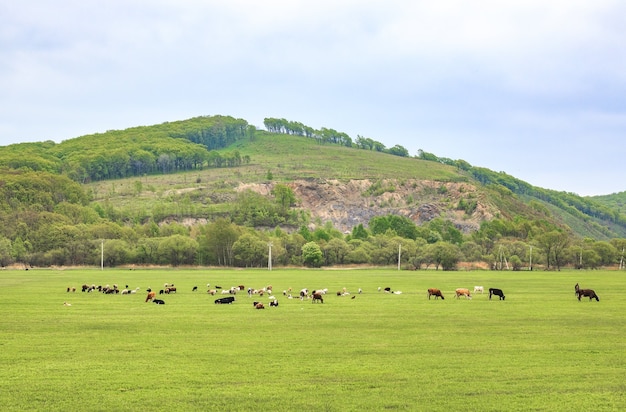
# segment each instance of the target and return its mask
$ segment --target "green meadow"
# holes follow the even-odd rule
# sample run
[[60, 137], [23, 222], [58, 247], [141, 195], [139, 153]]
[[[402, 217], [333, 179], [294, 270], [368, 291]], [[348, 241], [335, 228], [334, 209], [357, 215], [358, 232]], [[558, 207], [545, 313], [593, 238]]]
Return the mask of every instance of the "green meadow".
[[[10, 270], [0, 271], [0, 411], [111, 411], [276, 410], [280, 411], [453, 410], [507, 411], [518, 410], [626, 410], [626, 273], [622, 271], [503, 272], [487, 271], [400, 271], [389, 269], [336, 270], [277, 269], [272, 270], [168, 269], [124, 270], [120, 269]], [[249, 298], [245, 292], [237, 295], [233, 305], [216, 305], [206, 292], [208, 283], [226, 288], [242, 284], [256, 289], [272, 284], [280, 307], [253, 310], [252, 300], [269, 303], [268, 296]], [[506, 301], [488, 300], [488, 293], [474, 295], [472, 300], [453, 299], [456, 287], [472, 288], [477, 285], [504, 289]], [[80, 292], [82, 283], [140, 288], [136, 295], [109, 295]], [[289, 287], [295, 297], [300, 289], [330, 289], [321, 305], [282, 296]], [[160, 296], [167, 304], [145, 303], [146, 288], [162, 289], [165, 282], [175, 284], [178, 293]], [[575, 299], [574, 284], [597, 291], [601, 302]], [[429, 286], [442, 289], [446, 300], [426, 299]], [[378, 288], [390, 287], [402, 294], [379, 293]], [[352, 295], [336, 296], [345, 287]], [[76, 293], [66, 292], [67, 287], [77, 287]]]

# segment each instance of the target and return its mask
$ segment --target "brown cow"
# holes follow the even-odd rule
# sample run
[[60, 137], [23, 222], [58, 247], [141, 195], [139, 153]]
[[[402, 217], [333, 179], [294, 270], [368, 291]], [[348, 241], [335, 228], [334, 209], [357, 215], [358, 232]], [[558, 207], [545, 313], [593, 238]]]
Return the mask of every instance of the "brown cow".
[[312, 303], [315, 303], [317, 301], [321, 301], [319, 302], [324, 303], [323, 298], [321, 293], [314, 293], [312, 296]]
[[466, 298], [467, 299], [472, 299], [469, 289], [461, 288], [459, 288], [455, 290], [457, 300], [460, 296], [464, 295]]
[[255, 309], [265, 309], [265, 307], [263, 303], [259, 302], [258, 301], [255, 305]]
[[442, 293], [439, 289], [433, 288], [429, 288], [428, 291], [428, 300], [429, 298], [429, 301], [431, 296], [435, 296], [435, 299], [438, 299], [440, 296], [443, 301], [445, 299]]
[[156, 296], [156, 292], [154, 291], [150, 291], [147, 295], [145, 302], [148, 302], [153, 300]]

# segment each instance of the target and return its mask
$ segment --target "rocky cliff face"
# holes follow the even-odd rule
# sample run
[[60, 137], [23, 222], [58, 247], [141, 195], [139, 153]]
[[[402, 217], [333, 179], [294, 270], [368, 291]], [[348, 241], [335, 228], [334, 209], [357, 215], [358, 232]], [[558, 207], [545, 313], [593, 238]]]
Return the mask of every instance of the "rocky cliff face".
[[[288, 183], [300, 202], [297, 207], [310, 211], [313, 222], [318, 221], [324, 222], [331, 221], [336, 228], [347, 233], [360, 223], [366, 227], [371, 217], [392, 214], [406, 216], [419, 225], [438, 217], [450, 220], [464, 233], [468, 233], [479, 228], [481, 221], [492, 219], [497, 210], [491, 206], [482, 202], [482, 196], [473, 185], [466, 183], [445, 183], [432, 181], [387, 179], [378, 181], [364, 180], [341, 181], [337, 180], [299, 180]], [[263, 195], [270, 195], [273, 184], [241, 184], [237, 190], [252, 190]], [[458, 207], [462, 199], [466, 202], [474, 204], [469, 214]]]

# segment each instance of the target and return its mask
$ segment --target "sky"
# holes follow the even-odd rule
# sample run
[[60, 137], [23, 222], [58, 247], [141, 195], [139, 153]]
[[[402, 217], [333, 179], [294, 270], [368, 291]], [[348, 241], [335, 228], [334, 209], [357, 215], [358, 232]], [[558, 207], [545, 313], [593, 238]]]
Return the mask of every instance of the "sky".
[[285, 118], [318, 129], [323, 127], [380, 141], [388, 147], [400, 145], [416, 156], [419, 150], [503, 172], [540, 187], [590, 196], [626, 191], [626, 29], [626, 2], [605, 0], [430, 0], [318, 0], [314, 1], [186, 0], [30, 0], [0, 3], [0, 146], [24, 142], [61, 141], [88, 134], [210, 115], [229, 115], [261, 128], [265, 117]]

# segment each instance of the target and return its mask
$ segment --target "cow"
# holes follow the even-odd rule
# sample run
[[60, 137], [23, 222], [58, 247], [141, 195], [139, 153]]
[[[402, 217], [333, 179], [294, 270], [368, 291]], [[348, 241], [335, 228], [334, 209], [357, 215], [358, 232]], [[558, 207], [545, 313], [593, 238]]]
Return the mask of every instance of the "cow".
[[159, 299], [155, 299], [154, 298], [153, 303], [160, 305], [164, 305], [166, 303], [163, 300]]
[[457, 300], [462, 295], [466, 297], [466, 299], [472, 299], [469, 289], [462, 288], [458, 288], [455, 292]]
[[431, 296], [435, 296], [436, 301], [440, 296], [443, 301], [445, 299], [442, 293], [439, 289], [433, 288], [429, 288], [427, 292], [428, 292], [428, 300], [429, 298], [429, 301]]
[[482, 286], [474, 286], [474, 293], [480, 292], [482, 294], [484, 291], [484, 287]]
[[577, 290], [578, 300], [580, 301], [582, 297], [589, 297], [590, 302], [592, 299], [596, 299], [596, 301], [599, 301], [599, 298], [593, 289], [579, 289]]
[[155, 298], [156, 294], [156, 292], [155, 291], [151, 291], [149, 292], [148, 293], [145, 302], [147, 302], [151, 301]]
[[206, 292], [211, 295], [214, 295], [218, 292], [214, 289], [211, 289]]
[[502, 290], [501, 289], [493, 288], [489, 288], [489, 298], [491, 301], [492, 295], [494, 295], [499, 296], [499, 300], [505, 300], [505, 296]]
[[198, 290], [198, 288], [199, 287], [195, 286], [192, 288], [192, 292], [194, 292]]
[[254, 305], [255, 309], [265, 309], [265, 307], [263, 303], [259, 302], [257, 302], [255, 306]]
[[271, 307], [278, 307], [279, 305], [277, 300], [272, 300], [269, 305]]
[[391, 288], [389, 287], [385, 287], [384, 290], [385, 292], [389, 293], [391, 292]]
[[177, 288], [172, 286], [167, 288], [166, 287], [165, 292], [166, 294], [175, 293], [176, 293]]
[[316, 303], [316, 301], [320, 301], [323, 305], [324, 301], [323, 300], [322, 294], [318, 293], [314, 293], [312, 296], [312, 303]]
[[235, 297], [233, 296], [229, 296], [227, 297], [219, 298], [215, 300], [215, 304], [230, 304], [235, 301]]

